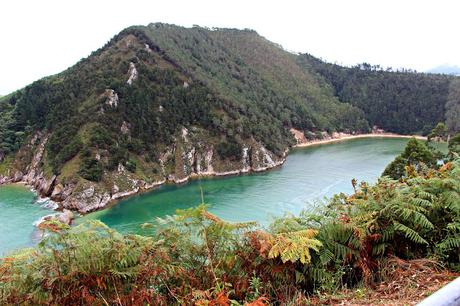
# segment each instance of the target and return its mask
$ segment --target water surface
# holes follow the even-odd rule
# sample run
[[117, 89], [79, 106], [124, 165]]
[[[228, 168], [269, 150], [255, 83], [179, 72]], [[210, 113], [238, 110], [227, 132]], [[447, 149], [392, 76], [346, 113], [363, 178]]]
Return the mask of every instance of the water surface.
[[0, 256], [5, 255], [8, 251], [20, 248], [31, 246], [39, 239], [39, 234], [35, 229], [34, 222], [44, 216], [53, 213], [50, 209], [46, 207], [45, 203], [37, 202], [37, 196], [26, 187], [15, 183], [14, 185], [0, 186]]
[[240, 176], [194, 180], [184, 185], [165, 185], [153, 191], [126, 199], [108, 209], [87, 215], [81, 220], [98, 219], [110, 226], [124, 233], [141, 233], [140, 224], [153, 221], [155, 218], [173, 214], [178, 209], [184, 209], [201, 203], [201, 190], [203, 190], [205, 202], [210, 206], [210, 212], [228, 221], [256, 221], [265, 226], [276, 216], [280, 216], [287, 212], [295, 214], [317, 202], [336, 193], [352, 191], [351, 180], [355, 178], [374, 183], [389, 162], [404, 149], [408, 139], [373, 139], [357, 139], [336, 143], [292, 150], [283, 166], [267, 172]]
[[[141, 233], [140, 224], [153, 221], [157, 217], [174, 214], [176, 210], [195, 206], [201, 202], [201, 189], [203, 190], [205, 202], [210, 205], [210, 212], [226, 220], [233, 221], [256, 221], [265, 226], [274, 217], [289, 212], [295, 214], [317, 202], [336, 193], [352, 191], [351, 179], [355, 178], [374, 183], [389, 162], [404, 149], [407, 139], [368, 138], [351, 140], [336, 143], [292, 150], [283, 166], [267, 172], [231, 177], [194, 180], [183, 185], [164, 185], [153, 191], [128, 198], [105, 210], [89, 214], [77, 220], [77, 223], [90, 219], [98, 219], [110, 226], [124, 233]], [[33, 224], [39, 218], [52, 212], [37, 204], [35, 195], [23, 186], [12, 185], [0, 187], [0, 256], [6, 252], [18, 248], [32, 245], [37, 239]]]

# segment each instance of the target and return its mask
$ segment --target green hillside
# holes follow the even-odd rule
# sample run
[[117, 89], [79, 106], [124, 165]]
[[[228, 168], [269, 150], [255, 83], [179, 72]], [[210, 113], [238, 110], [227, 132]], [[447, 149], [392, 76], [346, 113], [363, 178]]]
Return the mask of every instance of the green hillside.
[[371, 125], [376, 125], [388, 131], [403, 134], [421, 133], [426, 134], [434, 127], [437, 122], [443, 122], [446, 118], [446, 105], [449, 93], [449, 85], [455, 78], [451, 76], [435, 74], [418, 73], [404, 70], [400, 71], [383, 70], [381, 67], [364, 64], [349, 68], [327, 63], [307, 54], [298, 57], [299, 65], [310, 71], [314, 71], [322, 75], [326, 81], [332, 84], [336, 96], [343, 102], [348, 102], [364, 111], [366, 118]]
[[167, 181], [182, 182], [195, 175], [219, 175], [264, 170], [282, 164], [287, 148], [296, 142], [289, 130], [293, 128], [305, 132], [368, 132], [373, 125], [398, 133], [414, 133], [430, 129], [445, 118], [445, 105], [448, 99], [455, 100], [450, 89], [453, 77], [401, 72], [383, 72], [365, 67], [345, 68], [324, 63], [310, 56], [292, 54], [250, 30], [187, 28], [164, 24], [151, 24], [147, 26], [135, 26], [122, 31], [103, 47], [60, 74], [44, 78], [14, 93], [0, 99], [0, 181], [24, 181], [34, 186], [42, 195], [50, 196], [64, 207], [85, 212], [103, 207], [112, 200]]

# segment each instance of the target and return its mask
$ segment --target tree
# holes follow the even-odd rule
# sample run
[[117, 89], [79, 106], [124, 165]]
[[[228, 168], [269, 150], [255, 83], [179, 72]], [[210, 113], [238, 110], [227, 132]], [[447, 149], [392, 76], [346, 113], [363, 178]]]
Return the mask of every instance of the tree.
[[460, 154], [460, 133], [458, 133], [450, 139], [448, 146], [450, 153], [455, 153]]
[[103, 171], [102, 165], [98, 159], [92, 157], [92, 155], [91, 151], [87, 148], [85, 148], [82, 153], [82, 161], [80, 166], [79, 175], [84, 178], [91, 181], [98, 182], [102, 179]]
[[460, 78], [455, 78], [457, 79], [452, 80], [449, 89], [449, 93], [448, 98], [446, 104], [446, 122], [448, 130], [452, 133], [456, 132], [460, 132], [460, 119], [459, 121], [460, 115]]
[[431, 168], [435, 168], [437, 164], [437, 160], [436, 155], [425, 143], [412, 138], [408, 143], [403, 153], [396, 157], [394, 161], [389, 164], [384, 171], [382, 175], [384, 176], [388, 176], [394, 179], [399, 179], [406, 176], [406, 166], [413, 166], [416, 170], [420, 170], [423, 165], [425, 165]]
[[439, 140], [447, 140], [448, 132], [448, 130], [445, 124], [441, 122], [437, 124], [437, 125], [431, 132], [428, 136], [428, 141], [431, 141], [432, 139]]

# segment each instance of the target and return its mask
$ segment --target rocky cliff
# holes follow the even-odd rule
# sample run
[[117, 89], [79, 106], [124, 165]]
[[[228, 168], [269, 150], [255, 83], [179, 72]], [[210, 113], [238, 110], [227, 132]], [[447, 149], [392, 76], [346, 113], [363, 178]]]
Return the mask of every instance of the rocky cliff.
[[[157, 161], [161, 168], [161, 172], [157, 175], [149, 177], [130, 172], [121, 163], [114, 172], [104, 174], [107, 179], [99, 183], [81, 179], [76, 182], [66, 182], [66, 178], [47, 173], [43, 166], [47, 163], [44, 158], [45, 145], [48, 140], [49, 135], [40, 132], [36, 133], [20, 151], [17, 158], [12, 164], [8, 172], [0, 175], [0, 184], [16, 183], [21, 182], [33, 188], [40, 197], [49, 197], [58, 204], [60, 209], [67, 209], [85, 213], [104, 208], [113, 201], [168, 183], [181, 184], [194, 177], [236, 175], [243, 173], [264, 171], [281, 165], [285, 160], [286, 152], [280, 157], [271, 152], [255, 140], [251, 140], [244, 144], [240, 160], [222, 160], [216, 153], [212, 143], [196, 138], [193, 132], [183, 128], [180, 135], [174, 144], [166, 148]], [[30, 155], [30, 163], [25, 162], [24, 155]]]
[[[0, 99], [0, 183], [22, 182], [32, 187], [41, 195], [59, 203], [61, 209], [68, 209], [84, 213], [103, 208], [112, 201], [168, 182], [180, 184], [194, 177], [230, 175], [268, 170], [283, 163], [289, 147], [298, 143], [317, 138], [332, 137], [341, 133], [369, 132], [370, 128], [362, 109], [338, 98], [334, 88], [321, 73], [324, 69], [311, 58], [290, 53], [250, 30], [186, 28], [165, 24], [129, 27], [119, 33], [104, 46], [61, 73], [39, 80], [20, 90]], [[424, 79], [424, 89], [431, 90], [430, 79]], [[438, 85], [436, 92], [442, 91]]]

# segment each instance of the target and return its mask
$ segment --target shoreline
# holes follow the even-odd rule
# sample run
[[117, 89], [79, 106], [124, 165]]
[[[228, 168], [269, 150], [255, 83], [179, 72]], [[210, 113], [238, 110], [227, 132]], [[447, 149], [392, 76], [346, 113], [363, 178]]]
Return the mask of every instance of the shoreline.
[[374, 133], [367, 133], [369, 134], [347, 135], [334, 138], [318, 140], [309, 141], [302, 143], [297, 144], [292, 146], [292, 148], [303, 148], [318, 145], [327, 144], [344, 141], [349, 140], [364, 138], [415, 138], [419, 140], [427, 140], [427, 137], [418, 135], [404, 135], [389, 133], [384, 133], [380, 134]]
[[[182, 185], [197, 179], [208, 178], [222, 178], [232, 176], [236, 176], [244, 174], [259, 173], [268, 171], [275, 168], [281, 167], [285, 162], [289, 154], [290, 149], [304, 148], [312, 146], [324, 145], [329, 144], [356, 139], [369, 138], [415, 138], [421, 140], [426, 140], [427, 137], [416, 135], [404, 135], [389, 133], [382, 133], [380, 134], [374, 133], [353, 135], [349, 134], [343, 134], [337, 137], [319, 140], [316, 140], [299, 143], [288, 148], [285, 153], [286, 153], [285, 157], [281, 160], [275, 163], [272, 167], [268, 167], [253, 169], [243, 169], [224, 172], [217, 172], [197, 174], [193, 174], [179, 180], [165, 180], [147, 184], [134, 190], [121, 193], [110, 199], [104, 206], [94, 210], [85, 211], [85, 212], [78, 211], [79, 214], [84, 215], [97, 211], [103, 210], [110, 207], [117, 205], [120, 201], [128, 198], [134, 196], [153, 191], [162, 186], [167, 184]], [[21, 185], [28, 188], [38, 196], [38, 199], [44, 199], [34, 187], [23, 181], [11, 183], [7, 183]], [[62, 207], [58, 206], [50, 211], [60, 211]]]
[[146, 193], [153, 192], [160, 187], [166, 185], [184, 185], [192, 181], [202, 179], [222, 178], [235, 176], [255, 174], [269, 171], [283, 166], [288, 157], [290, 149], [306, 148], [306, 147], [329, 144], [356, 139], [371, 138], [415, 138], [419, 140], [427, 140], [427, 137], [418, 135], [404, 135], [389, 133], [383, 133], [379, 134], [375, 133], [370, 133], [364, 134], [351, 135], [347, 134], [334, 138], [319, 140], [315, 140], [294, 145], [287, 149], [285, 157], [277, 163], [271, 167], [260, 168], [256, 169], [243, 169], [224, 172], [204, 172], [200, 174], [193, 173], [182, 179], [178, 180], [162, 180], [164, 181], [154, 183], [150, 186], [147, 185], [140, 188], [135, 192], [127, 192], [123, 195], [112, 199], [107, 203], [107, 205], [100, 209], [88, 211], [83, 213], [79, 212], [81, 215], [85, 215], [112, 207], [118, 204], [119, 202], [128, 198]]
[[255, 169], [249, 168], [237, 170], [233, 170], [224, 172], [203, 172], [199, 174], [193, 173], [181, 179], [177, 180], [169, 180], [165, 179], [160, 182], [153, 183], [151, 186], [147, 185], [139, 188], [139, 190], [135, 192], [128, 192], [124, 195], [116, 198], [112, 198], [107, 205], [100, 209], [90, 211], [82, 213], [83, 212], [78, 212], [81, 216], [85, 215], [112, 207], [116, 205], [121, 201], [125, 200], [132, 197], [147, 193], [152, 192], [163, 186], [170, 185], [178, 186], [185, 185], [193, 181], [203, 179], [223, 179], [227, 177], [231, 177], [261, 173], [265, 172], [281, 167], [285, 162], [287, 158], [287, 154], [284, 158], [270, 167], [257, 168]]

